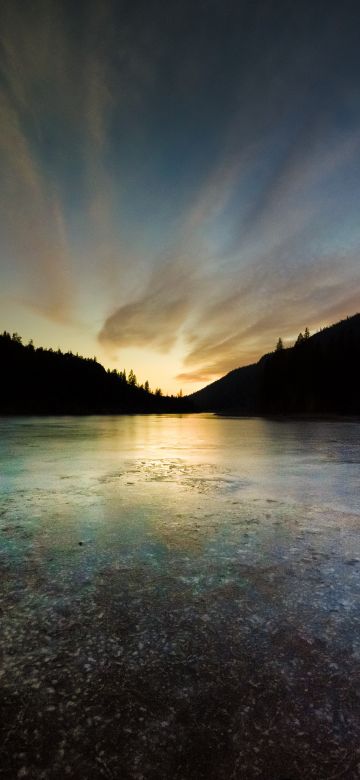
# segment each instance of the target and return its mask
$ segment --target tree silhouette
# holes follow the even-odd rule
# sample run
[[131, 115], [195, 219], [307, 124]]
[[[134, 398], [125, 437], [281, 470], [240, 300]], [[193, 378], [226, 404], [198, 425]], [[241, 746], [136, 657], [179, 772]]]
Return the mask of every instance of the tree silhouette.
[[310, 338], [310, 332], [308, 327], [306, 327], [304, 333], [304, 339], [306, 339]]
[[304, 336], [303, 336], [302, 332], [300, 332], [295, 343], [295, 346], [297, 346], [301, 344], [304, 340]]
[[282, 351], [284, 348], [283, 342], [281, 337], [280, 336], [276, 345], [276, 352]]

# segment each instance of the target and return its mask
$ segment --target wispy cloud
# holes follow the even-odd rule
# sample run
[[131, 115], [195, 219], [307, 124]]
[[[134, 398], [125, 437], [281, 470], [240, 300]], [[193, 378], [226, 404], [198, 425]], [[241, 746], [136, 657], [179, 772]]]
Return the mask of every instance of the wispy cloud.
[[[111, 218], [111, 179], [107, 174], [103, 159], [106, 149], [107, 129], [106, 125], [111, 99], [106, 60], [100, 40], [103, 12], [96, 3], [89, 9], [86, 34], [80, 40], [71, 32], [64, 8], [54, 0], [38, 0], [28, 6], [18, 3], [4, 4], [0, 13], [0, 68], [2, 83], [0, 90], [0, 163], [2, 186], [0, 209], [3, 267], [7, 270], [8, 292], [51, 319], [61, 321], [76, 318], [77, 299], [86, 278], [86, 269], [77, 263], [83, 252], [79, 246], [80, 229], [83, 236], [83, 246], [90, 245], [89, 264], [94, 256], [98, 277], [104, 254], [99, 247], [107, 246], [107, 256], [114, 255]], [[75, 213], [70, 203], [76, 204]]]
[[332, 220], [341, 224], [342, 208], [337, 199], [337, 177], [345, 177], [359, 157], [359, 133], [349, 135], [342, 136], [319, 148], [315, 144], [299, 143], [285, 163], [281, 161], [278, 171], [273, 174], [271, 186], [267, 183], [254, 200], [251, 219], [245, 221], [244, 230], [239, 230], [224, 274], [220, 256], [220, 274], [213, 273], [212, 284], [207, 286], [207, 298], [198, 301], [196, 319], [185, 333], [189, 344], [183, 365], [188, 369], [179, 374], [178, 379], [192, 381], [210, 380], [235, 367], [257, 359], [264, 351], [271, 349], [279, 335], [289, 336], [306, 325], [315, 328], [333, 318], [341, 317], [360, 307], [360, 294], [349, 293], [349, 286], [360, 283], [359, 255], [360, 247], [354, 250], [351, 240], [348, 249], [333, 251], [328, 233], [332, 226]]
[[134, 300], [121, 306], [112, 314], [107, 319], [99, 335], [101, 342], [123, 347], [134, 346], [139, 347], [146, 346], [152, 349], [166, 352], [172, 348], [177, 339], [183, 324], [186, 320], [191, 310], [195, 306], [199, 291], [196, 266], [190, 262], [190, 258], [184, 254], [178, 254], [164, 262], [153, 272], [143, 292]]
[[68, 275], [70, 258], [62, 209], [55, 185], [51, 186], [44, 178], [21, 127], [17, 111], [10, 103], [3, 91], [0, 95], [0, 153], [2, 176], [2, 199], [0, 209], [0, 220], [2, 224], [2, 252], [5, 266], [6, 260], [19, 269], [17, 280], [17, 292], [29, 296], [29, 300], [57, 319], [61, 319], [68, 314], [71, 300], [71, 287]]
[[198, 382], [209, 381], [233, 368], [256, 360], [265, 351], [272, 349], [279, 335], [286, 338], [307, 325], [311, 328], [327, 323], [331, 317], [342, 317], [360, 305], [357, 294], [348, 295], [349, 284], [360, 281], [357, 251], [352, 248], [333, 252], [327, 241], [327, 230], [333, 218], [338, 219], [335, 177], [344, 175], [356, 158], [359, 146], [357, 134], [342, 135], [320, 148], [306, 136], [285, 160], [281, 159], [270, 183], [266, 182], [253, 199], [252, 215], [229, 252], [227, 235], [223, 237], [224, 254], [217, 245], [212, 255], [209, 234], [231, 212], [230, 231], [236, 232], [236, 215], [249, 205], [239, 201], [243, 175], [248, 183], [257, 170], [258, 156], [267, 151], [262, 147], [228, 150], [193, 196], [183, 217], [182, 246], [187, 258], [185, 265], [182, 254], [176, 254], [170, 266], [157, 265], [146, 289], [130, 303], [125, 303], [108, 316], [99, 338], [121, 347], [135, 345], [163, 351], [171, 348], [181, 331], [184, 340], [183, 369], [177, 376], [179, 381]]

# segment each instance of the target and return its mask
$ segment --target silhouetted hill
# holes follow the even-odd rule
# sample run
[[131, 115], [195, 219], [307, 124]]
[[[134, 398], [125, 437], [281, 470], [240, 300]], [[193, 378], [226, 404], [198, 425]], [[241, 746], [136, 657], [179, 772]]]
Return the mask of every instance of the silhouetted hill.
[[259, 363], [235, 369], [225, 376], [202, 389], [186, 397], [191, 400], [198, 411], [208, 411], [237, 410], [244, 414], [249, 414], [256, 413], [260, 402], [259, 392], [261, 385], [261, 375], [263, 372], [262, 362], [260, 360]]
[[18, 336], [5, 333], [0, 336], [0, 364], [1, 368], [0, 389], [0, 414], [69, 414], [175, 412], [187, 411], [191, 408], [188, 400], [171, 397], [165, 397], [149, 392], [126, 379], [124, 372], [108, 371], [94, 359], [83, 358], [72, 354], [40, 348], [35, 349], [32, 344], [24, 346]]
[[313, 335], [291, 348], [280, 350], [265, 356], [256, 364], [234, 370], [224, 377], [188, 397], [198, 411], [213, 411], [243, 414], [360, 414], [360, 376], [359, 369], [360, 345], [360, 314], [356, 314]]

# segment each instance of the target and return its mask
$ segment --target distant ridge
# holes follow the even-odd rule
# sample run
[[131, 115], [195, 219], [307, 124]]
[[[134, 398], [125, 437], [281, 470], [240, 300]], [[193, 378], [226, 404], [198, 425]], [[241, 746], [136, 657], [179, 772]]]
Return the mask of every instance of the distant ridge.
[[198, 411], [210, 411], [239, 414], [327, 414], [360, 415], [360, 315], [358, 313], [324, 329], [291, 348], [283, 349], [263, 356], [258, 363], [234, 370], [222, 378], [187, 397]]

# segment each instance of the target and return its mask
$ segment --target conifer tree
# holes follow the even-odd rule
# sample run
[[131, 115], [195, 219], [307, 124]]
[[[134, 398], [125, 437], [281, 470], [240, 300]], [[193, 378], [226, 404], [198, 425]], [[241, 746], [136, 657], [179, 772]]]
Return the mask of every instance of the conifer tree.
[[128, 383], [133, 386], [137, 385], [137, 379], [135, 374], [133, 370], [131, 369], [130, 369], [128, 377]]

